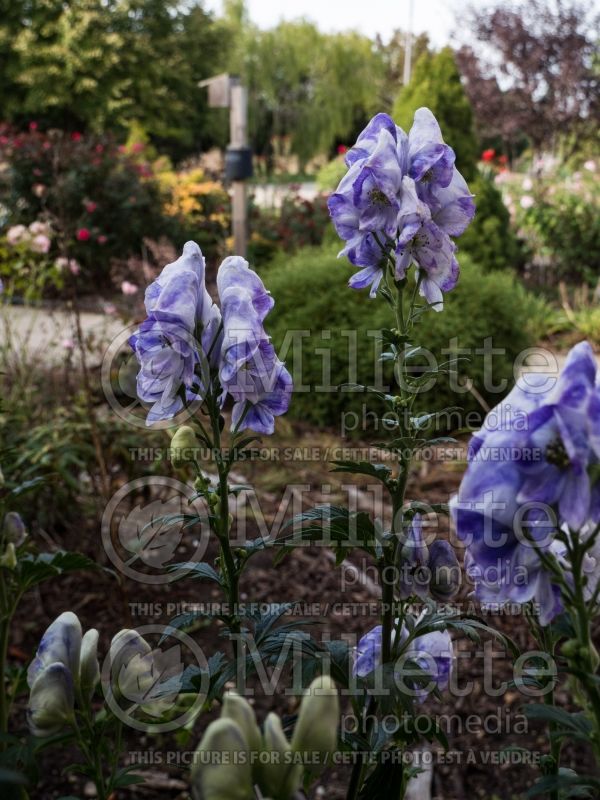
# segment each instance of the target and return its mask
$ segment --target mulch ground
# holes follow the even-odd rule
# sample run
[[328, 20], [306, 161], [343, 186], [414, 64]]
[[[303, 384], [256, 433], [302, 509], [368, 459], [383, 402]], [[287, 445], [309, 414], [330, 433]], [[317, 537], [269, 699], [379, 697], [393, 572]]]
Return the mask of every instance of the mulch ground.
[[[529, 699], [511, 685], [498, 695], [497, 687], [513, 678], [514, 659], [497, 643], [484, 646], [460, 639], [458, 643], [458, 688], [468, 687], [457, 697], [446, 697], [443, 702], [427, 701], [425, 709], [447, 721], [450, 748], [447, 753], [433, 746], [433, 797], [439, 800], [464, 800], [474, 798], [509, 800], [521, 797], [539, 773], [535, 761], [547, 750], [543, 729], [524, 720], [521, 705]], [[13, 631], [10, 654], [17, 663], [33, 652], [45, 627], [61, 612], [70, 608], [79, 615], [84, 628], [97, 627], [101, 634], [100, 653], [106, 653], [111, 637], [121, 628], [169, 622], [168, 605], [218, 601], [218, 592], [212, 585], [190, 580], [152, 587], [123, 577], [120, 586], [112, 577], [99, 573], [70, 575], [47, 583], [24, 599]], [[256, 556], [242, 585], [242, 599], [267, 603], [290, 601], [319, 611], [308, 628], [314, 637], [360, 635], [378, 621], [366, 612], [376, 599], [373, 570], [355, 553], [348, 557], [369, 579], [362, 584], [351, 578], [346, 567], [335, 568], [327, 549], [314, 547], [296, 550], [273, 568], [271, 552]], [[267, 524], [271, 525], [279, 511], [285, 487], [294, 484], [306, 504], [353, 498], [359, 509], [371, 510], [374, 496], [367, 482], [329, 472], [327, 461], [340, 455], [333, 450], [340, 443], [335, 435], [284, 422], [277, 436], [264, 445], [275, 449], [261, 459], [236, 466], [241, 479], [256, 485]], [[183, 746], [171, 735], [150, 737], [131, 731], [126, 737], [126, 757], [148, 762], [140, 769], [149, 776], [145, 785], [118, 792], [118, 798], [186, 799], [184, 754], [193, 749], [211, 715], [198, 720], [192, 739]], [[417, 465], [410, 481], [408, 497], [433, 503], [446, 502], [458, 487], [462, 470], [460, 462], [439, 458]], [[81, 777], [62, 773], [65, 766], [73, 761], [73, 753], [56, 749], [41, 756], [41, 783], [29, 796], [43, 800], [65, 796], [90, 796], [90, 788]], [[46, 532], [55, 545], [82, 551], [108, 566], [100, 535], [101, 502], [96, 519], [86, 521], [66, 532]], [[519, 615], [486, 616], [487, 622], [513, 637], [522, 650], [534, 649], [525, 620]], [[324, 775], [313, 791], [314, 797], [343, 798], [348, 775], [345, 768], [334, 768]], [[215, 625], [204, 625], [193, 633], [207, 655], [226, 647]], [[281, 713], [292, 712], [295, 702], [279, 693], [275, 698], [256, 696], [255, 705], [260, 719], [273, 707]], [[589, 754], [580, 745], [566, 750], [564, 764], [582, 770], [591, 769]], [[24, 724], [24, 701], [15, 708], [14, 728]], [[251, 514], [247, 517], [248, 535], [258, 535], [259, 529]], [[460, 599], [466, 609], [473, 610], [466, 585]], [[557, 692], [559, 701], [568, 705], [568, 694], [563, 685]], [[180, 549], [181, 561], [194, 549], [185, 543]], [[447, 523], [440, 523], [440, 536], [448, 536]], [[40, 549], [47, 549], [48, 542], [39, 540]], [[531, 756], [510, 748], [524, 748]]]

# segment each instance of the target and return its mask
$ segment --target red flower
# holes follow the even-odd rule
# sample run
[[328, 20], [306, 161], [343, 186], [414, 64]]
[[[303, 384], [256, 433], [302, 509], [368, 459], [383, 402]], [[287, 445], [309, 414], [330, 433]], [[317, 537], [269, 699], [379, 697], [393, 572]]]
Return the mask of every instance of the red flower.
[[79, 142], [81, 141], [83, 137], [81, 133], [77, 131], [75, 131], [71, 133], [70, 137], [73, 142]]
[[508, 162], [508, 156], [504, 154], [503, 154], [498, 157], [498, 161], [501, 165], [505, 166]]
[[495, 150], [490, 148], [491, 149], [488, 149], [484, 150], [481, 156], [481, 160], [485, 162], [490, 162], [494, 160], [495, 156], [496, 155]]
[[29, 130], [32, 132], [36, 131], [38, 128], [38, 123], [35, 121], [31, 121], [29, 124]]
[[346, 153], [348, 151], [348, 147], [346, 145], [340, 144], [337, 148], [337, 150], [338, 154], [342, 155]]
[[90, 238], [90, 231], [86, 228], [80, 228], [77, 232], [76, 237], [78, 241], [84, 242], [89, 240]]
[[97, 208], [97, 203], [96, 203], [92, 201], [86, 201], [84, 204], [86, 211], [90, 214], [94, 213], [94, 212]]

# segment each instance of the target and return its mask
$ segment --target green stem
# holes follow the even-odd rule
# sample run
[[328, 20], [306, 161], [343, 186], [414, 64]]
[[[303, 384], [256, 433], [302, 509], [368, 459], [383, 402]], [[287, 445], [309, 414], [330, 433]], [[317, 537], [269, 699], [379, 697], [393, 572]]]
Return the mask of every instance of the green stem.
[[595, 730], [592, 744], [594, 748], [597, 761], [600, 761], [600, 690], [595, 679], [597, 668], [594, 657], [595, 650], [592, 642], [590, 618], [584, 592], [584, 584], [583, 559], [585, 555], [585, 545], [581, 545], [578, 536], [573, 535], [573, 543], [570, 554], [574, 586], [573, 608], [580, 647], [579, 654], [580, 661], [577, 665], [582, 676], [580, 682], [589, 702], [594, 720]]
[[[392, 660], [392, 637], [394, 626], [393, 608], [394, 604], [394, 583], [385, 577], [385, 567], [396, 564], [396, 554], [402, 529], [402, 512], [412, 457], [411, 451], [404, 446], [400, 455], [398, 474], [394, 485], [389, 487], [392, 501], [392, 542], [390, 550], [380, 559], [378, 566], [382, 588], [382, 630], [381, 663], [386, 664]], [[404, 312], [404, 295], [403, 286], [396, 283], [397, 292], [394, 307], [397, 328], [400, 335], [405, 335], [412, 323], [412, 313], [416, 297], [416, 287], [411, 299], [406, 318]], [[367, 766], [366, 758], [360, 757], [354, 763], [346, 796], [347, 800], [355, 800], [362, 786]], [[402, 414], [412, 405], [412, 397], [407, 396], [405, 379], [406, 375], [404, 353], [399, 351], [396, 362], [397, 378], [400, 390]], [[374, 716], [377, 712], [378, 700], [372, 695], [361, 717], [366, 740], [370, 740]], [[403, 438], [412, 435], [403, 425], [402, 432]]]
[[240, 624], [238, 615], [239, 601], [239, 573], [232, 551], [229, 536], [229, 488], [228, 483], [229, 463], [222, 457], [221, 434], [219, 422], [220, 412], [215, 399], [211, 398], [209, 406], [214, 448], [217, 455], [217, 465], [219, 481], [219, 513], [215, 532], [219, 540], [224, 574], [225, 572], [227, 600], [230, 607], [230, 629], [233, 635], [232, 642], [233, 657], [237, 661], [239, 654], [239, 646], [238, 635], [240, 631]]
[[[0, 689], [0, 732], [5, 735], [8, 730], [8, 712], [9, 704], [7, 696], [6, 683], [6, 670], [8, 643], [10, 622], [10, 618], [5, 618], [0, 623], [0, 678], [2, 682]], [[0, 749], [4, 749], [6, 743], [3, 738]]]

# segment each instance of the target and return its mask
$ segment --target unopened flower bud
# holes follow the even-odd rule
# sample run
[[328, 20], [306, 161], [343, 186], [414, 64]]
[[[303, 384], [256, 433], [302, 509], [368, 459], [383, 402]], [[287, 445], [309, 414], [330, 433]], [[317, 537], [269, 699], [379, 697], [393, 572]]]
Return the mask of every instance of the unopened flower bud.
[[14, 570], [17, 565], [17, 558], [16, 551], [14, 543], [9, 542], [6, 547], [4, 554], [0, 558], [0, 566], [10, 570]]
[[397, 590], [402, 600], [415, 595], [424, 599], [428, 596], [429, 580], [429, 572], [426, 568], [429, 552], [422, 533], [422, 519], [420, 513], [415, 515], [406, 531], [402, 547], [398, 548], [396, 565], [398, 577]]
[[194, 461], [195, 457], [195, 452], [199, 446], [194, 430], [189, 426], [185, 425], [178, 428], [171, 441], [171, 461], [176, 468], [179, 468], [190, 462]]
[[145, 702], [148, 692], [154, 684], [152, 649], [146, 640], [135, 630], [124, 629], [116, 634], [112, 639], [109, 652], [111, 689], [116, 696], [121, 697], [133, 703], [141, 705]]
[[444, 540], [437, 540], [431, 545], [428, 564], [431, 575], [429, 589], [432, 597], [440, 602], [447, 602], [454, 598], [460, 589], [461, 581], [461, 575], [459, 563], [455, 552], [450, 543]]
[[261, 759], [258, 782], [261, 790], [265, 796], [285, 800], [292, 797], [301, 786], [303, 769], [301, 763], [295, 763], [293, 758], [292, 749], [283, 731], [281, 721], [277, 714], [270, 712], [267, 717], [264, 724], [264, 752], [267, 758]]
[[28, 725], [32, 734], [38, 737], [47, 737], [57, 734], [73, 719], [74, 711], [74, 693], [71, 673], [63, 663], [54, 662], [39, 672], [32, 684], [27, 712]]
[[[293, 751], [301, 753], [312, 753], [316, 752], [320, 753], [319, 765], [312, 764], [312, 770], [320, 772], [325, 765], [327, 758], [335, 751], [337, 743], [337, 732], [340, 712], [338, 694], [334, 681], [328, 676], [324, 676], [314, 679], [302, 700], [291, 744]], [[307, 768], [311, 770], [311, 764], [306, 764]]]
[[56, 663], [61, 663], [70, 672], [72, 682], [79, 673], [80, 653], [82, 638], [82, 631], [79, 619], [73, 612], [68, 611], [62, 613], [47, 629], [42, 637], [35, 657], [28, 667], [27, 678], [28, 685], [31, 689], [38, 675], [50, 665]]
[[253, 783], [247, 742], [237, 723], [230, 718], [221, 718], [209, 724], [196, 751], [192, 771], [192, 793], [196, 800], [250, 800], [253, 796]]
[[401, 551], [401, 558], [403, 562], [408, 564], [413, 567], [420, 567], [427, 564], [429, 553], [428, 548], [423, 537], [421, 515], [417, 513], [412, 520], [407, 530], [406, 535]]
[[7, 542], [12, 542], [17, 548], [24, 543], [27, 537], [27, 530], [21, 517], [17, 512], [11, 511], [5, 515], [2, 528], [2, 534]]
[[255, 716], [254, 711], [246, 699], [235, 692], [229, 691], [224, 696], [221, 717], [231, 719], [236, 722], [243, 734], [249, 746], [250, 750], [256, 752], [260, 751], [262, 744], [262, 737]]
[[79, 676], [81, 692], [84, 699], [87, 700], [91, 699], [95, 688], [100, 678], [100, 669], [97, 654], [97, 648], [99, 635], [97, 629], [90, 629], [84, 635], [81, 642], [80, 661], [80, 671]]

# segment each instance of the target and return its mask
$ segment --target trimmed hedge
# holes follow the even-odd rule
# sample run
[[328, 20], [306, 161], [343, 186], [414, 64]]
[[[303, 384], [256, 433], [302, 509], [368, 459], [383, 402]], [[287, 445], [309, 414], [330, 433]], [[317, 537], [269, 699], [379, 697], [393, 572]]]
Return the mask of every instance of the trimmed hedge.
[[[360, 393], [339, 390], [323, 391], [318, 388], [328, 384], [334, 387], [354, 381], [371, 385], [376, 382], [377, 364], [375, 331], [393, 325], [390, 307], [380, 298], [371, 301], [366, 292], [357, 292], [346, 287], [346, 279], [351, 273], [348, 262], [338, 259], [331, 247], [305, 249], [292, 256], [278, 258], [262, 271], [262, 276], [277, 303], [267, 322], [275, 345], [294, 376], [296, 389], [290, 412], [297, 419], [328, 427], [337, 425], [343, 412], [360, 412], [365, 400], [369, 399], [368, 407], [372, 409], [371, 399]], [[544, 303], [531, 295], [507, 272], [483, 273], [465, 255], [461, 259], [461, 278], [456, 289], [447, 295], [443, 313], [427, 312], [415, 331], [415, 340], [429, 349], [441, 362], [449, 358], [441, 354], [454, 337], [459, 348], [469, 348], [471, 355], [469, 363], [460, 365], [459, 372], [469, 375], [476, 390], [490, 406], [497, 404], [513, 383], [513, 361], [520, 352], [534, 343], [541, 334], [541, 323], [546, 310]], [[445, 406], [460, 406], [474, 414], [467, 421], [476, 427], [484, 410], [471, 392], [457, 394], [450, 386], [447, 377], [440, 376], [432, 389], [422, 394], [416, 404], [421, 409], [439, 409]], [[503, 348], [507, 354], [493, 357], [491, 374], [484, 353], [476, 353], [490, 337], [494, 348]], [[496, 393], [487, 390], [484, 380], [486, 368], [495, 385], [507, 380], [503, 391]], [[328, 363], [331, 377], [328, 381]]]

